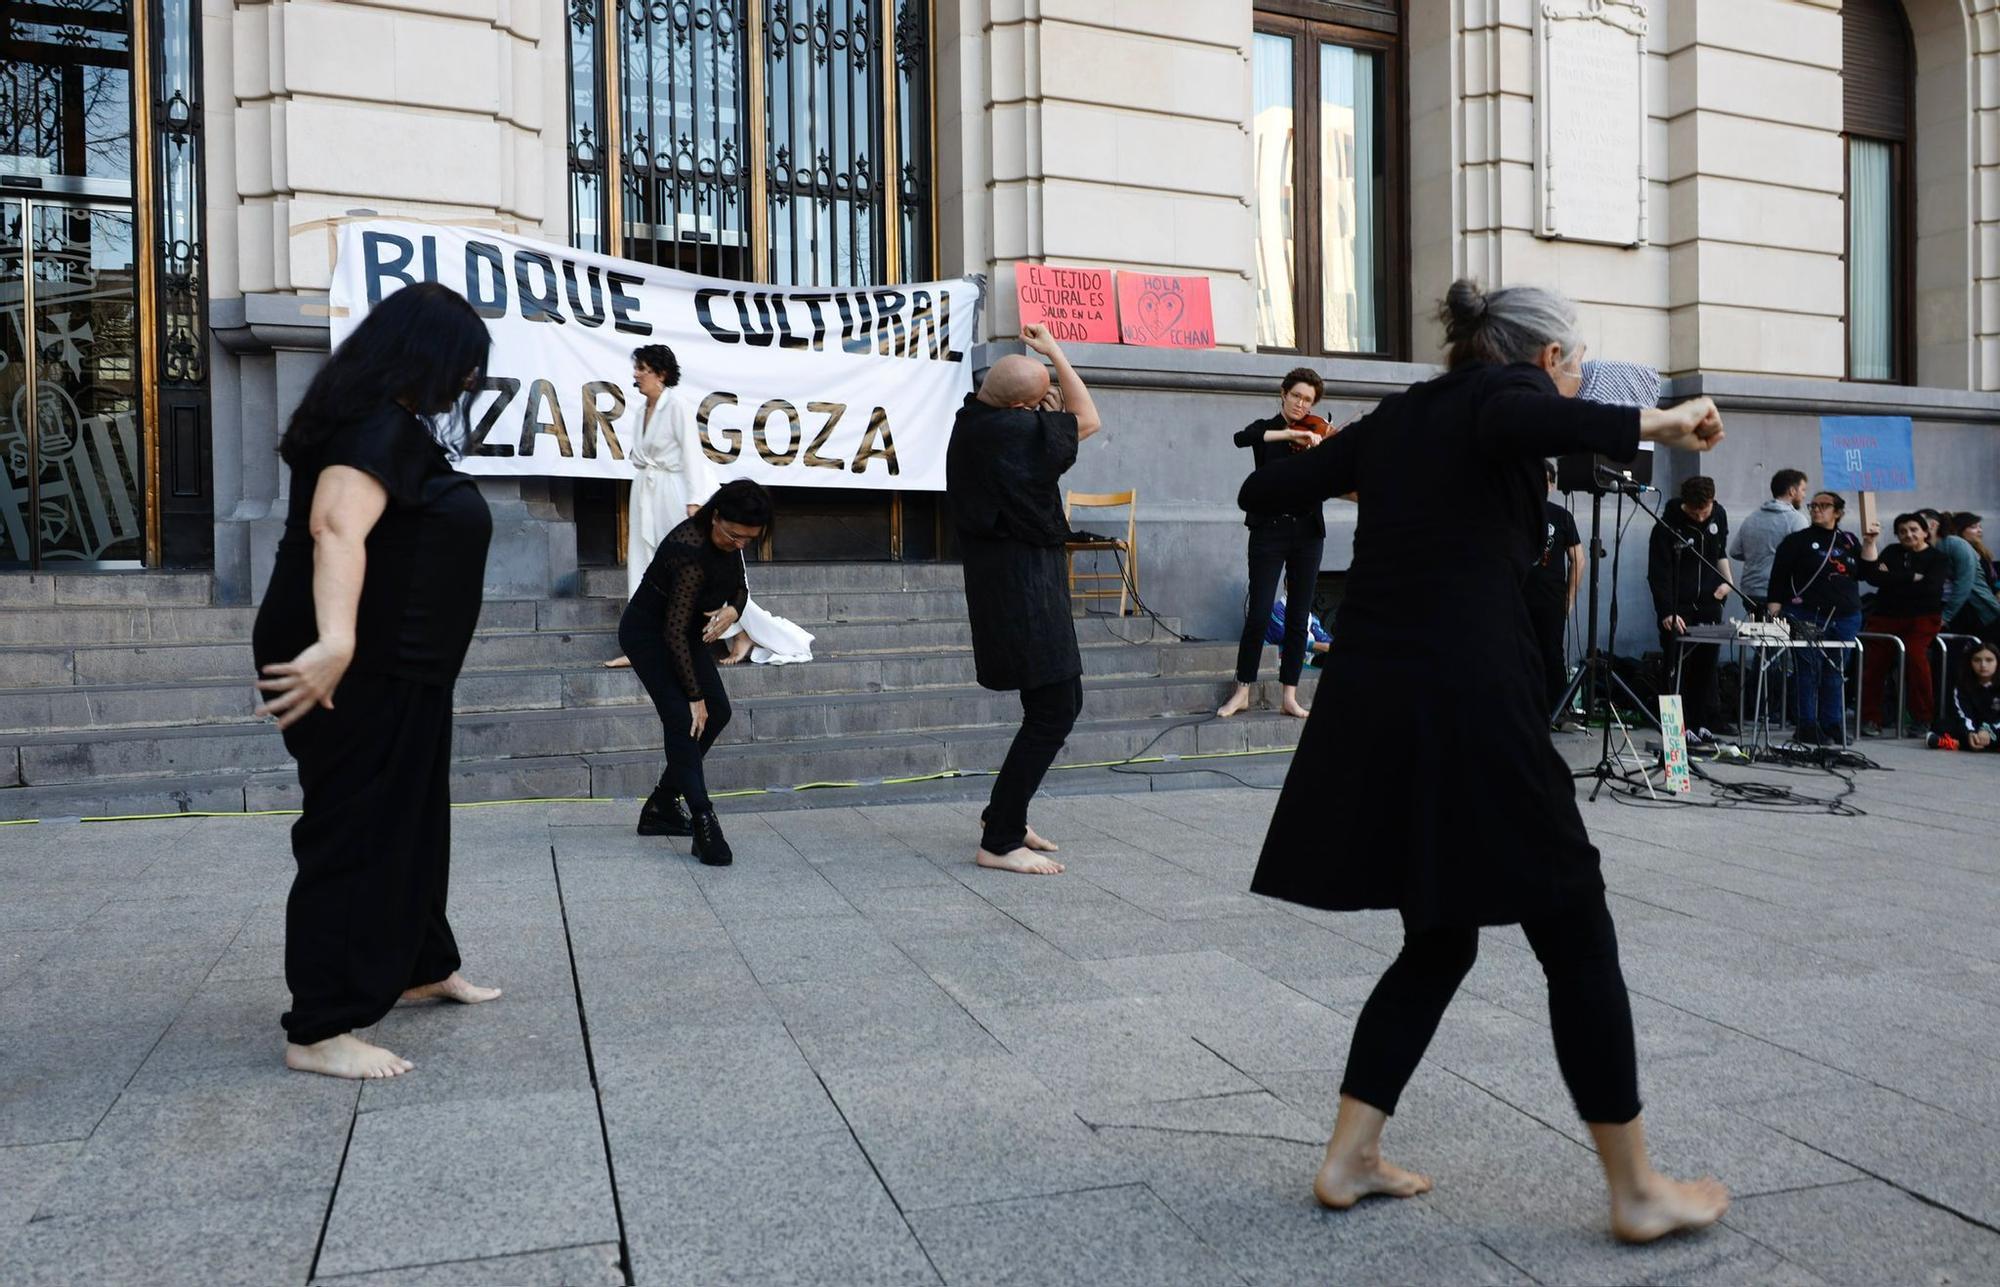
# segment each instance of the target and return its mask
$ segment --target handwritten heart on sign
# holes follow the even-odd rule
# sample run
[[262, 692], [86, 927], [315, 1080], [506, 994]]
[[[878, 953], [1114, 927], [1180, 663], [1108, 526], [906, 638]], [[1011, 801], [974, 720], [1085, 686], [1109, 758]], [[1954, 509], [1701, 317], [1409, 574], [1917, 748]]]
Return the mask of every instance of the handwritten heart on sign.
[[1155, 337], [1166, 337], [1185, 314], [1187, 304], [1180, 293], [1149, 290], [1141, 294], [1138, 305], [1139, 322]]

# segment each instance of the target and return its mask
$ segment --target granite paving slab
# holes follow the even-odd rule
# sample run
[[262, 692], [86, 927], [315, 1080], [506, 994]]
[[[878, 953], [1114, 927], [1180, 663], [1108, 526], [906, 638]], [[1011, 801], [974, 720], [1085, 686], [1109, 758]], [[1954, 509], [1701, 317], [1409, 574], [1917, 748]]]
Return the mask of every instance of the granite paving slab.
[[[1245, 893], [1274, 792], [1069, 776], [1034, 806], [1038, 827], [1064, 843], [1068, 877], [1030, 880], [970, 865], [984, 782], [731, 803], [735, 868], [701, 868], [679, 843], [633, 836], [634, 801], [455, 810], [451, 913], [472, 976], [507, 988], [495, 1005], [399, 1008], [366, 1034], [416, 1059], [409, 1076], [359, 1087], [287, 1072], [278, 1061], [289, 818], [179, 819], [0, 830], [0, 1282], [296, 1282], [317, 1279], [352, 1284], [1198, 1282], [1982, 1282], [1992, 1279], [2000, 1149], [2000, 872], [1990, 765], [1886, 744], [1869, 750], [1897, 772], [1857, 776], [1854, 817], [1587, 804], [1618, 923], [1655, 1158], [1681, 1173], [1717, 1172], [1738, 1194], [1724, 1227], [1639, 1250], [1609, 1240], [1601, 1171], [1554, 1062], [1543, 974], [1518, 927], [1493, 927], [1388, 1129], [1388, 1155], [1436, 1177], [1435, 1193], [1332, 1214], [1310, 1198], [1356, 1015], [1404, 937], [1395, 913], [1340, 914], [1280, 904]], [[1831, 781], [1789, 774], [1785, 784], [1831, 794]]]
[[1245, 1280], [1141, 1184], [944, 1208], [916, 1213], [911, 1223], [947, 1284], [1008, 1284], [1088, 1283], [1103, 1287], [1237, 1287]]
[[595, 1098], [585, 1090], [383, 1108], [356, 1117], [318, 1261], [318, 1273], [333, 1276], [619, 1241]]

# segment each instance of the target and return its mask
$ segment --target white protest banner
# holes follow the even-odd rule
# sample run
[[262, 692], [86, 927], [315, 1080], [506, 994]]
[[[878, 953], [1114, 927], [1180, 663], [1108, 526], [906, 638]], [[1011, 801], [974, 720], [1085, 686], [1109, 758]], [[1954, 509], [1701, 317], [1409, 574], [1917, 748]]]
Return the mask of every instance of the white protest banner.
[[493, 340], [485, 381], [472, 412], [472, 438], [460, 467], [472, 474], [631, 478], [626, 456], [638, 432], [644, 402], [630, 390], [633, 349], [652, 343], [671, 347], [683, 376], [670, 395], [682, 400], [719, 475], [772, 485], [894, 490], [943, 490], [945, 453], [954, 417], [971, 385], [970, 359], [985, 287], [981, 278], [889, 286], [829, 288], [775, 286], [702, 277], [490, 231], [392, 220], [361, 220], [342, 225], [330, 297], [333, 342], [338, 345], [384, 296], [418, 281], [437, 281], [465, 295], [486, 320]]

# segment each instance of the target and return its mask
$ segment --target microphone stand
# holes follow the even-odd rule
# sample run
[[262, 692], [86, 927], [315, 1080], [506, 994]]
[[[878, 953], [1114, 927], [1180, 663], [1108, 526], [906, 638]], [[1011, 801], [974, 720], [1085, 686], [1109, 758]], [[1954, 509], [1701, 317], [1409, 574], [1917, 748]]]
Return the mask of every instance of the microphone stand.
[[[1602, 538], [1602, 500], [1609, 491], [1622, 495], [1636, 494], [1640, 486], [1600, 466], [1597, 483], [1592, 488], [1591, 561], [1585, 653], [1581, 663], [1549, 719], [1553, 725], [1582, 689], [1585, 697], [1586, 720], [1602, 719], [1603, 727], [1600, 759], [1592, 766], [1572, 772], [1572, 778], [1595, 780], [1589, 799], [1594, 802], [1608, 780], [1628, 780], [1613, 753], [1612, 726], [1625, 727], [1616, 715], [1613, 698], [1614, 689], [1656, 731], [1660, 726], [1646, 705], [1614, 669], [1612, 656], [1598, 647], [1598, 618], [1601, 564], [1604, 553]], [[1611, 603], [1610, 638], [1615, 641], [1617, 598], [1615, 583]], [[1615, 576], [1623, 541], [1622, 532], [1614, 534], [1613, 566]]]

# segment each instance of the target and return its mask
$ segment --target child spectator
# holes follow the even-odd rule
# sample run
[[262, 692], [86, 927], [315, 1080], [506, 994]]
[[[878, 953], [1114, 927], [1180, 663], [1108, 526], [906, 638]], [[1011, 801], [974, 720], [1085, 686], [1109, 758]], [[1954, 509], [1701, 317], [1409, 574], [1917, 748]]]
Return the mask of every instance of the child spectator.
[[1940, 712], [1930, 739], [1930, 746], [1951, 749], [2000, 751], [2000, 681], [1996, 681], [1996, 671], [2000, 671], [2000, 652], [1991, 644], [1981, 642], [1966, 655], [1946, 709]]

